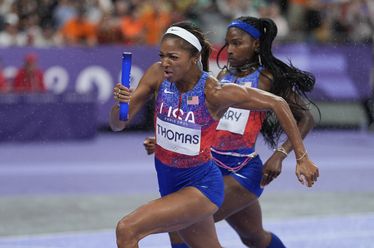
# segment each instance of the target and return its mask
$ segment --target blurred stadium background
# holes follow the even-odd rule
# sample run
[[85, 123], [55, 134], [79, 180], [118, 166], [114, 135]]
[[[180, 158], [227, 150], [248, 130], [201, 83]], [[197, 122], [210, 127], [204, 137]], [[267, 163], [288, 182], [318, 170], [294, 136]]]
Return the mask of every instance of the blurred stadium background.
[[[167, 1], [137, 0], [0, 0], [0, 248], [84, 248], [115, 247], [114, 228], [119, 218], [143, 203], [158, 196], [156, 177], [151, 156], [146, 156], [142, 146], [143, 139], [152, 133], [152, 105], [146, 106], [136, 118], [130, 129], [120, 133], [111, 133], [107, 123], [108, 113], [112, 103], [112, 87], [119, 80], [122, 51], [133, 52], [133, 60], [131, 84], [135, 87], [146, 68], [158, 59], [158, 42], [166, 27], [174, 22], [189, 19], [201, 26], [217, 49], [221, 47], [227, 25], [231, 19], [244, 15], [272, 18], [278, 25], [278, 36], [274, 44], [274, 53], [284, 61], [291, 60], [294, 65], [315, 74], [317, 81], [315, 89], [310, 96], [321, 110], [321, 118], [312, 106], [317, 124], [316, 128], [305, 140], [310, 154], [320, 168], [321, 177], [311, 190], [299, 185], [294, 174], [293, 155], [285, 161], [282, 175], [268, 187], [261, 198], [265, 227], [278, 232], [288, 247], [374, 247], [374, 112], [373, 67], [374, 1], [368, 0], [174, 0]], [[43, 74], [45, 91], [18, 90], [13, 83], [18, 70], [30, 54], [34, 56]], [[224, 222], [216, 224], [222, 245], [229, 248], [242, 247], [235, 233]], [[167, 235], [160, 234], [148, 237], [141, 242], [141, 247], [168, 247]], [[267, 158], [271, 151], [260, 141], [257, 148], [263, 159]], [[216, 75], [219, 70], [213, 53], [211, 64], [212, 75]], [[224, 66], [224, 55], [219, 63]]]

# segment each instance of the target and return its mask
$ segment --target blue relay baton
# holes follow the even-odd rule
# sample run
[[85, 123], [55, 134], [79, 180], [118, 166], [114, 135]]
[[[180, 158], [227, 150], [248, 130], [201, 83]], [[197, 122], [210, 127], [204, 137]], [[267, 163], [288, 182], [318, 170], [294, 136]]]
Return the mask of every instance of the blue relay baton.
[[[122, 56], [122, 64], [121, 83], [122, 85], [128, 88], [130, 88], [130, 75], [132, 60], [132, 53], [130, 52], [124, 52]], [[122, 121], [127, 121], [128, 119], [128, 113], [129, 105], [130, 104], [121, 102], [120, 105], [119, 119]]]

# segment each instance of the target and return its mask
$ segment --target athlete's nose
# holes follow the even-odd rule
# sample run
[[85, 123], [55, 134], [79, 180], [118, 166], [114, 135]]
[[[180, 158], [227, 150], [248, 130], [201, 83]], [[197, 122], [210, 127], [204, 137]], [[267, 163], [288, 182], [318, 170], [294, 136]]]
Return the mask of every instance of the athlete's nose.
[[227, 54], [229, 58], [231, 58], [235, 55], [234, 54], [232, 47], [229, 45], [227, 48]]
[[161, 61], [161, 66], [165, 68], [166, 67], [170, 66], [170, 60], [167, 58], [162, 58]]

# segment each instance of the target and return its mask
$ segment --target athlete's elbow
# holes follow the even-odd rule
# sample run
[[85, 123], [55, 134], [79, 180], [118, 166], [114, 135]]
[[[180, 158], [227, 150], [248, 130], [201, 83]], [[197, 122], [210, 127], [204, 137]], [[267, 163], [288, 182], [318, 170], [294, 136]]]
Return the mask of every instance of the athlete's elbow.
[[278, 96], [274, 96], [273, 98], [272, 96], [271, 107], [274, 111], [278, 109], [283, 109], [281, 110], [289, 109], [289, 105], [288, 104], [282, 97]]
[[112, 131], [115, 132], [123, 131], [125, 127], [125, 125], [121, 125], [115, 124], [112, 122], [110, 122], [109, 125]]
[[276, 96], [278, 97], [273, 97], [271, 103], [271, 108], [272, 110], [279, 119], [280, 117], [281, 116], [293, 116], [289, 106], [287, 102], [281, 97]]
[[111, 114], [109, 121], [109, 125], [110, 129], [114, 132], [118, 132], [123, 130], [124, 128], [125, 130], [125, 122], [120, 121], [115, 119], [117, 117], [115, 117], [112, 115]]
[[110, 125], [110, 127], [113, 132], [117, 132], [122, 131], [122, 129], [113, 125]]

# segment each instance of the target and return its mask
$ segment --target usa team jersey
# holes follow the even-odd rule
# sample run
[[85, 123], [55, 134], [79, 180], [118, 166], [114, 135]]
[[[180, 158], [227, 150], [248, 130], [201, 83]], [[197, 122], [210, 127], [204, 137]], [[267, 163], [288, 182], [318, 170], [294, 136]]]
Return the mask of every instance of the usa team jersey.
[[192, 90], [184, 93], [180, 93], [175, 84], [166, 80], [161, 83], [156, 100], [155, 115], [155, 126], [156, 142], [155, 157], [163, 163], [171, 167], [184, 168], [190, 168], [205, 163], [211, 159], [210, 150], [215, 134], [215, 130], [218, 122], [212, 118], [205, 104], [205, 93], [204, 95], [205, 84], [209, 73], [203, 72], [201, 77]]
[[[253, 111], [235, 108], [230, 107], [226, 112], [219, 122], [214, 143], [212, 148], [221, 151], [235, 150], [236, 151], [254, 147], [258, 135], [261, 129], [263, 120], [265, 116], [265, 112], [261, 111]], [[259, 67], [256, 71], [242, 78], [237, 78], [231, 74], [226, 74], [220, 83], [235, 83], [249, 87], [258, 88], [260, 73], [263, 68]]]

